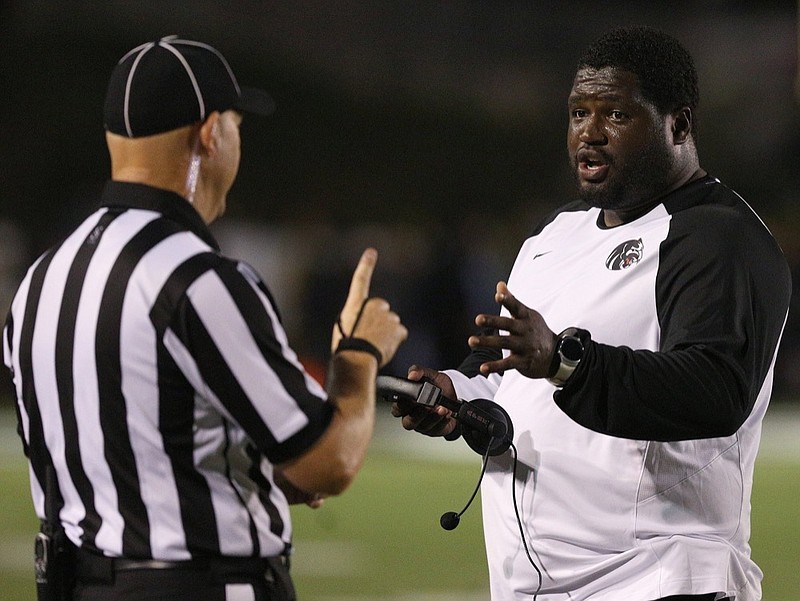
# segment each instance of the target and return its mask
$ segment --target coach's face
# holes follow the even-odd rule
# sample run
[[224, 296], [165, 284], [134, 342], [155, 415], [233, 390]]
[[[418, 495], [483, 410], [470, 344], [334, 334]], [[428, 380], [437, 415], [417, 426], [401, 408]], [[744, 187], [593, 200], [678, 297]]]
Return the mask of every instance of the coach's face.
[[623, 211], [646, 206], [670, 188], [671, 181], [674, 177], [674, 158], [667, 119], [659, 113], [654, 104], [642, 97], [637, 77], [631, 72], [614, 68], [593, 69], [583, 68], [576, 73], [569, 99], [568, 153], [577, 181], [580, 197], [590, 205], [609, 210]]

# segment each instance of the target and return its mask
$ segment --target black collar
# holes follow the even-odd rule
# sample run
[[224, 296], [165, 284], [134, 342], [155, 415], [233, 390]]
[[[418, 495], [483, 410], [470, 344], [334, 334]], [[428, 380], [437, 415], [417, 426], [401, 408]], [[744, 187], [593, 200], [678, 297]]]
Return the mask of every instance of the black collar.
[[134, 208], [155, 211], [162, 214], [166, 218], [176, 223], [195, 234], [217, 251], [219, 251], [219, 245], [199, 214], [188, 201], [176, 193], [142, 184], [108, 180], [102, 192], [100, 206], [114, 208]]

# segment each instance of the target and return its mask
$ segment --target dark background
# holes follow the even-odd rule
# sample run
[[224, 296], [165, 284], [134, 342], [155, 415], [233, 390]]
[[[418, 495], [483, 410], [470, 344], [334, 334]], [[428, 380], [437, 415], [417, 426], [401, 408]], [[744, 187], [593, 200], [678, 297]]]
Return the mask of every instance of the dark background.
[[[389, 298], [412, 328], [412, 337], [390, 369], [403, 374], [408, 362], [429, 360], [448, 367], [461, 360], [475, 309], [490, 306], [495, 281], [505, 277], [523, 237], [545, 213], [573, 197], [565, 150], [566, 102], [577, 57], [587, 43], [614, 25], [643, 24], [659, 27], [679, 38], [695, 56], [701, 83], [699, 147], [703, 166], [746, 198], [776, 235], [800, 280], [800, 191], [797, 180], [800, 151], [799, 107], [797, 89], [797, 2], [535, 2], [478, 0], [453, 2], [345, 1], [222, 2], [36, 1], [5, 0], [0, 7], [0, 260], [3, 310], [26, 265], [92, 210], [109, 169], [102, 128], [101, 108], [108, 75], [116, 61], [134, 45], [172, 33], [209, 42], [225, 54], [242, 83], [268, 88], [280, 107], [272, 119], [247, 119], [243, 127], [243, 162], [220, 228], [272, 236], [265, 264], [303, 265], [303, 277], [290, 279], [295, 295], [282, 294], [283, 281], [269, 282], [286, 299], [292, 343], [309, 359], [323, 360], [331, 325], [362, 242], [377, 245], [381, 253], [375, 291]], [[778, 398], [800, 396], [799, 306], [794, 308], [785, 335], [777, 373]], [[297, 234], [303, 246], [282, 244], [286, 232]]]

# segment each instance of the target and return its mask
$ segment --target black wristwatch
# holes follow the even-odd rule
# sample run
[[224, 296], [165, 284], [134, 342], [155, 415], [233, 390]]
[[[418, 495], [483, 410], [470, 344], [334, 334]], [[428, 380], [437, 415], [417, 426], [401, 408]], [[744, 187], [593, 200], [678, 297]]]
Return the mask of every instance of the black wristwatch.
[[580, 335], [580, 329], [571, 327], [564, 330], [558, 335], [554, 354], [548, 379], [549, 382], [558, 387], [563, 387], [583, 358], [585, 349], [583, 341]]

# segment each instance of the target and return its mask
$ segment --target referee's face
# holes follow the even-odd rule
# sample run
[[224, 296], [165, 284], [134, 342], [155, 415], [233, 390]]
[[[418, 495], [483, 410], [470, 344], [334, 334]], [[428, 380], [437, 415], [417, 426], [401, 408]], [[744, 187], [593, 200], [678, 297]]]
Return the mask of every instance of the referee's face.
[[591, 69], [583, 68], [577, 72], [569, 98], [568, 153], [577, 180], [579, 196], [590, 205], [605, 209], [618, 210], [631, 209], [646, 205], [670, 188], [671, 181], [675, 176], [675, 158], [670, 146], [665, 117], [660, 115], [654, 104], [643, 97], [636, 74], [616, 68]]

